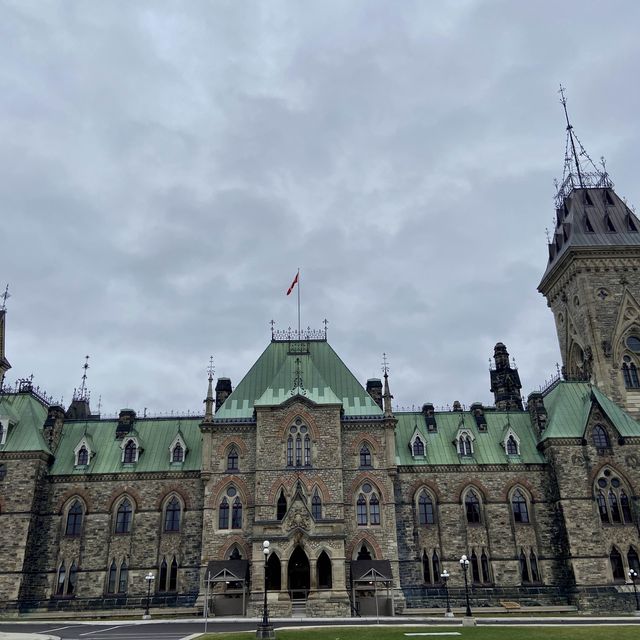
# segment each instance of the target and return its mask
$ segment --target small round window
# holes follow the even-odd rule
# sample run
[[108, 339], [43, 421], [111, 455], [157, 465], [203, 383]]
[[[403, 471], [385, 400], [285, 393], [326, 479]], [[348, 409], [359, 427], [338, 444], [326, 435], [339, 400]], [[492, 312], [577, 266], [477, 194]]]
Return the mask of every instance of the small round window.
[[632, 335], [626, 338], [626, 344], [629, 349], [635, 353], [640, 353], [640, 339], [637, 335]]
[[372, 486], [368, 483], [364, 483], [362, 487], [363, 492], [366, 493], [370, 493], [372, 490]]
[[228, 496], [233, 497], [235, 496], [237, 492], [235, 488], [236, 487], [230, 486], [226, 492]]
[[598, 481], [598, 485], [602, 488], [606, 487], [607, 486], [607, 482], [606, 479], [602, 478], [601, 477]]

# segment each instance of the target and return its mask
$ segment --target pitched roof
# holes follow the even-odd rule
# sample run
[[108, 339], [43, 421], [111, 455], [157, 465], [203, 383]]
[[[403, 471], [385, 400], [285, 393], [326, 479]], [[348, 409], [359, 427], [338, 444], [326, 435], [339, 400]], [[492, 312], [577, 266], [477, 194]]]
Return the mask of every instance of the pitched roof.
[[[415, 466], [420, 465], [463, 464], [499, 464], [544, 463], [545, 459], [537, 449], [537, 440], [528, 412], [507, 412], [490, 410], [483, 413], [488, 427], [486, 431], [479, 431], [473, 414], [468, 412], [435, 412], [437, 432], [427, 432], [425, 416], [419, 412], [396, 413], [397, 422], [396, 435], [396, 461], [398, 465]], [[470, 457], [459, 456], [454, 442], [464, 418], [464, 429], [469, 430], [475, 438], [473, 442], [474, 455]], [[503, 446], [505, 429], [508, 423], [520, 441], [520, 456], [508, 456]], [[408, 446], [416, 428], [425, 442], [425, 458], [414, 458]]]
[[24, 452], [29, 451], [39, 451], [51, 454], [50, 450], [42, 435], [42, 428], [47, 416], [47, 408], [34, 394], [24, 392], [0, 395], [0, 416], [8, 416], [14, 426], [10, 427], [4, 447], [0, 444], [0, 451]]
[[[201, 433], [199, 427], [201, 418], [151, 418], [135, 420], [135, 432], [129, 434], [136, 437], [143, 446], [143, 450], [135, 464], [126, 464], [121, 462], [122, 454], [121, 445], [123, 440], [115, 439], [117, 420], [95, 420], [66, 422], [51, 470], [52, 475], [156, 472], [185, 471], [199, 471], [201, 467]], [[75, 448], [86, 433], [91, 440], [93, 454], [87, 467], [75, 467]], [[178, 427], [188, 449], [183, 463], [170, 463], [169, 447], [178, 433]]]
[[273, 340], [215, 414], [214, 421], [253, 417], [254, 406], [268, 406], [279, 405], [297, 395], [318, 404], [341, 404], [346, 416], [382, 416], [382, 411], [331, 347], [325, 340], [293, 341], [281, 341]]
[[547, 426], [542, 435], [541, 440], [552, 438], [583, 438], [593, 403], [597, 403], [621, 435], [625, 437], [634, 436], [640, 436], [640, 424], [634, 420], [596, 387], [590, 383], [562, 381], [544, 397], [544, 404], [548, 415]]
[[616, 247], [640, 247], [640, 221], [622, 199], [610, 188], [574, 188], [563, 201], [563, 206], [556, 211], [556, 226], [553, 237], [549, 245], [549, 261], [541, 282], [542, 284], [564, 255], [572, 248], [610, 249]]

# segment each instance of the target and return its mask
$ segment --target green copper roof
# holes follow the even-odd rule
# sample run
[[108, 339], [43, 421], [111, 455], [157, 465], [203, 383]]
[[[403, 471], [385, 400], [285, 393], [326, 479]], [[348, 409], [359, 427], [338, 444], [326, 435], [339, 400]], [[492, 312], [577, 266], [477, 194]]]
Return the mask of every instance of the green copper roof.
[[0, 451], [18, 452], [23, 451], [39, 451], [51, 453], [42, 435], [42, 428], [47, 416], [47, 409], [43, 403], [30, 393], [18, 393], [16, 394], [8, 394], [0, 396], [0, 417], [8, 417], [11, 425], [9, 429], [6, 441], [4, 446], [0, 445]]
[[327, 342], [323, 340], [309, 341], [272, 341], [250, 370], [216, 413], [215, 420], [223, 420], [253, 417], [253, 406], [269, 406], [278, 405], [298, 394], [317, 404], [342, 404], [345, 416], [382, 416], [381, 410]]
[[583, 437], [593, 403], [597, 403], [608, 418], [622, 436], [640, 436], [640, 424], [634, 420], [598, 389], [589, 383], [569, 382], [562, 381], [544, 397], [544, 404], [548, 414], [547, 427], [542, 436], [542, 440], [550, 438]]
[[[122, 440], [115, 438], [117, 420], [91, 421], [75, 421], [65, 423], [63, 435], [55, 455], [55, 461], [51, 470], [51, 475], [158, 472], [179, 471], [197, 471], [201, 469], [201, 433], [199, 427], [201, 418], [181, 419], [136, 419], [133, 430], [128, 437], [136, 437], [143, 449], [136, 464], [122, 464]], [[183, 463], [170, 463], [169, 448], [178, 434], [178, 427], [187, 449], [186, 455]], [[75, 449], [85, 435], [93, 454], [87, 467], [75, 467]]]
[[[487, 425], [486, 433], [479, 431], [473, 414], [466, 412], [447, 412], [435, 413], [437, 433], [428, 433], [424, 416], [421, 412], [399, 413], [395, 414], [398, 421], [396, 431], [396, 461], [398, 465], [432, 465], [469, 463], [474, 464], [502, 464], [545, 463], [544, 457], [537, 449], [536, 436], [531, 425], [529, 414], [525, 412], [501, 412], [487, 411], [484, 415]], [[474, 437], [473, 444], [474, 455], [470, 457], [459, 456], [454, 442], [460, 428], [468, 429]], [[507, 431], [507, 422], [519, 440], [520, 456], [508, 456], [503, 445]], [[414, 458], [409, 447], [416, 428], [425, 445], [425, 458]]]

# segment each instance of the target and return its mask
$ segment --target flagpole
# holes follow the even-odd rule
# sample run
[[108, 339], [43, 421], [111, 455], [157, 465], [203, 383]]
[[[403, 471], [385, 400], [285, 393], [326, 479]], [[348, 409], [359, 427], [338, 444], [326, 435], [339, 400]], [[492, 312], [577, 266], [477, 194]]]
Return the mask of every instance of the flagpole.
[[299, 277], [300, 272], [300, 268], [298, 268], [298, 284], [297, 291], [298, 313], [298, 338], [300, 341], [301, 337], [300, 318], [300, 275]]

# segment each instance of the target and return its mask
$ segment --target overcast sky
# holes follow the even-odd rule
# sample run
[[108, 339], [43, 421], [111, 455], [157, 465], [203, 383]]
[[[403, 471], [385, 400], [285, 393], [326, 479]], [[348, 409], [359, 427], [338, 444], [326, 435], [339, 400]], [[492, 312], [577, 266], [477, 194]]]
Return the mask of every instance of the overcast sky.
[[565, 133], [557, 85], [564, 83], [576, 132], [594, 159], [604, 155], [618, 194], [639, 205], [640, 114], [640, 2], [401, 1], [243, 2], [39, 2], [0, 0], [0, 285], [10, 284], [7, 319], [8, 382], [34, 373], [36, 384], [67, 404], [82, 375], [84, 355], [91, 355], [88, 381], [94, 411], [101, 395], [103, 415], [128, 407], [152, 413], [202, 411], [209, 355], [214, 356], [216, 375], [231, 376], [234, 387], [269, 343], [271, 318], [280, 329], [296, 325], [296, 298], [284, 294], [300, 266], [303, 327], [320, 328], [327, 317], [330, 343], [362, 383], [379, 376], [383, 352], [388, 353], [392, 391], [398, 405], [491, 403], [488, 368], [496, 341], [504, 341], [518, 366], [526, 395], [554, 373], [559, 356], [552, 314], [536, 289], [547, 262], [545, 228], [552, 225], [554, 180], [562, 175]]

